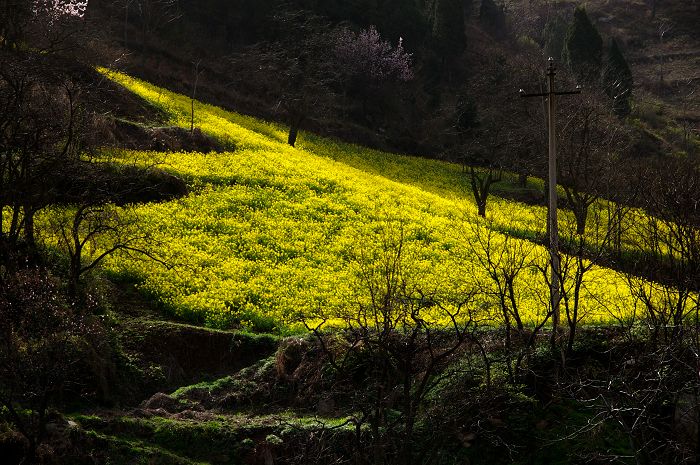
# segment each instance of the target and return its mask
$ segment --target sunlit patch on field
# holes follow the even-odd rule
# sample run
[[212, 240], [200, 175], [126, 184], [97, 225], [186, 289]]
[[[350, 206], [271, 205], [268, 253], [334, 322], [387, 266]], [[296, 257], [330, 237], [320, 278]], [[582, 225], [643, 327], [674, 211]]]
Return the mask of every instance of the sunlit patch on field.
[[[190, 195], [176, 201], [136, 206], [135, 212], [158, 243], [167, 244], [171, 268], [121, 255], [111, 256], [106, 267], [114, 273], [136, 277], [142, 289], [181, 317], [219, 327], [238, 325], [267, 330], [299, 329], [301, 319], [341, 317], [369, 303], [367, 273], [382, 275], [381, 265], [400, 248], [400, 284], [440, 305], [425, 305], [425, 318], [441, 320], [449, 310], [471, 295], [469, 306], [484, 319], [500, 324], [504, 309], [485, 259], [487, 248], [492, 264], [503, 267], [523, 257], [527, 266], [517, 275], [513, 302], [527, 325], [543, 320], [547, 313], [546, 249], [529, 241], [506, 236], [499, 231], [513, 231], [524, 237], [542, 237], [544, 209], [495, 198], [490, 204], [486, 220], [478, 217], [459, 166], [420, 158], [393, 155], [311, 136], [300, 141], [296, 149], [286, 145], [286, 128], [197, 103], [194, 124], [206, 133], [236, 145], [236, 151], [224, 153], [162, 153], [119, 151], [105, 153], [105, 158], [129, 164], [156, 165], [184, 178], [192, 188]], [[585, 322], [595, 323], [623, 317], [634, 306], [623, 277], [608, 269], [596, 268], [585, 276], [581, 313]], [[189, 99], [118, 73], [102, 70], [105, 74], [168, 113], [173, 124], [189, 128]]]

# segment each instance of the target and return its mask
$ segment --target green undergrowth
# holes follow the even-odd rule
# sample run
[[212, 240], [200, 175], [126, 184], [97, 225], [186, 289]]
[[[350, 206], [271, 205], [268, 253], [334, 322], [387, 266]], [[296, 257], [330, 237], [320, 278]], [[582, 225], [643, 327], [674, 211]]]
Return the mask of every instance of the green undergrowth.
[[348, 430], [346, 418], [324, 419], [316, 417], [300, 416], [292, 412], [279, 414], [255, 416], [247, 415], [222, 415], [202, 414], [197, 418], [186, 419], [168, 418], [159, 416], [139, 417], [125, 415], [103, 418], [87, 415], [79, 415], [72, 417], [81, 427], [109, 444], [109, 463], [203, 464], [242, 464], [258, 449], [265, 448], [283, 450], [288, 447], [294, 447], [299, 438], [306, 437], [309, 432], [321, 429], [332, 429], [340, 434]]
[[243, 369], [275, 353], [280, 339], [274, 335], [233, 331], [224, 331], [149, 318], [122, 318], [115, 323], [114, 328], [117, 335], [119, 380], [114, 393], [124, 405], [133, 405], [159, 391], [168, 391], [180, 386], [206, 380], [216, 379], [226, 374]]
[[257, 380], [261, 378], [275, 364], [275, 357], [270, 357], [240, 371], [234, 375], [227, 376], [182, 387], [173, 392], [171, 395], [177, 399], [186, 399], [191, 396], [196, 394], [203, 393], [206, 397], [226, 390], [233, 390], [245, 392], [252, 391], [257, 387]]
[[615, 458], [616, 463], [630, 464], [634, 463], [634, 454], [629, 445], [629, 440], [610, 420], [598, 423], [594, 413], [586, 410], [581, 404], [565, 401], [558, 401], [545, 408], [535, 406], [524, 409], [516, 408], [504, 417], [496, 420], [488, 418], [485, 422], [500, 439], [511, 446], [505, 449], [497, 444], [477, 438], [467, 447], [458, 447], [443, 453], [463, 461], [446, 463], [467, 463], [501, 465], [568, 465], [574, 463], [597, 463], [597, 459], [603, 456]]
[[108, 457], [106, 462], [112, 465], [208, 465], [212, 463], [208, 461], [202, 461], [178, 455], [162, 447], [141, 440], [119, 436], [109, 435], [90, 430], [87, 434], [107, 447], [100, 452]]

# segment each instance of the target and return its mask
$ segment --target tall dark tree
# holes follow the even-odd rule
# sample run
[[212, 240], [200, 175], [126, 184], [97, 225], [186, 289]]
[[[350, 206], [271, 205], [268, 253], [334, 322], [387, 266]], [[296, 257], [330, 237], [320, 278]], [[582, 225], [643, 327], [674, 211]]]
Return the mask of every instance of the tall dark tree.
[[32, 250], [35, 244], [34, 217], [39, 211], [47, 206], [53, 196], [51, 184], [61, 177], [62, 170], [75, 160], [80, 149], [83, 118], [83, 108], [79, 96], [83, 89], [80, 84], [71, 78], [68, 63], [51, 55], [36, 55], [24, 53], [7, 53], [3, 51], [0, 55], [3, 67], [0, 71], [0, 173], [0, 210], [5, 214], [0, 216], [0, 258], [5, 260], [21, 241]]
[[0, 0], [0, 46], [5, 47], [15, 47], [22, 38], [24, 31], [32, 16], [31, 11], [31, 2], [28, 0]]
[[483, 0], [481, 4], [479, 18], [483, 26], [493, 34], [500, 35], [504, 34], [506, 26], [504, 9], [493, 1], [495, 0]]
[[583, 82], [593, 82], [599, 77], [602, 65], [603, 47], [603, 42], [600, 34], [590, 20], [584, 7], [577, 7], [574, 13], [574, 17], [566, 36], [563, 53], [563, 59], [577, 78]]
[[275, 17], [274, 28], [283, 40], [276, 42], [262, 42], [243, 48], [230, 57], [230, 64], [236, 71], [236, 84], [250, 94], [274, 96], [275, 102], [273, 112], [284, 118], [289, 126], [288, 143], [294, 147], [303, 122], [328, 112], [334, 106], [335, 92], [331, 85], [337, 81], [337, 72], [332, 57], [333, 43], [334, 37], [330, 32], [328, 23], [320, 17], [306, 12], [296, 11], [281, 13]]
[[401, 37], [404, 41], [404, 45], [411, 51], [415, 51], [424, 41], [429, 30], [427, 20], [417, 5], [413, 0], [385, 0], [378, 10], [375, 23], [384, 38], [395, 44]]
[[546, 23], [543, 31], [544, 49], [545, 57], [552, 57], [558, 61], [561, 59], [563, 52], [568, 26], [567, 21], [563, 18], [559, 16], [555, 16]]
[[628, 64], [619, 48], [616, 40], [612, 39], [608, 53], [602, 77], [606, 93], [613, 101], [613, 109], [618, 116], [623, 117], [630, 113], [630, 102], [633, 86], [633, 76]]
[[464, 50], [466, 43], [463, 4], [461, 0], [436, 0], [433, 5], [432, 20], [432, 35], [433, 47], [443, 60], [458, 55]]

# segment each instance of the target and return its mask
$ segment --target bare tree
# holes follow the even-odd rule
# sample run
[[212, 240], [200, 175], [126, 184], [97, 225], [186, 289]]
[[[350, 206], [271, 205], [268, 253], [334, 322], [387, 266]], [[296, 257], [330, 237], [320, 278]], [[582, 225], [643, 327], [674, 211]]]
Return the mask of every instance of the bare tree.
[[[477, 259], [475, 275], [485, 271], [489, 279], [478, 287], [479, 296], [493, 302], [497, 309], [497, 321], [505, 330], [505, 343], [506, 365], [511, 384], [516, 382], [516, 376], [520, 371], [524, 359], [534, 348], [538, 335], [551, 316], [547, 311], [535, 315], [532, 320], [527, 319], [521, 306], [527, 292], [531, 296], [538, 291], [531, 291], [537, 287], [536, 277], [541, 275], [538, 271], [545, 265], [542, 257], [537, 254], [536, 245], [531, 242], [515, 238], [497, 231], [494, 223], [483, 220], [470, 223], [468, 242], [473, 257]], [[542, 280], [541, 285], [547, 284]]]
[[[148, 50], [152, 37], [168, 25], [178, 20], [182, 14], [180, 10], [179, 0], [135, 0], [138, 13], [137, 19], [140, 23], [141, 35], [141, 46], [144, 53]], [[128, 15], [128, 3], [125, 7]]]
[[2, 276], [0, 291], [0, 404], [0, 417], [12, 423], [26, 440], [26, 451], [23, 463], [30, 464], [37, 463], [37, 450], [47, 436], [48, 409], [54, 406], [70, 381], [73, 370], [85, 355], [86, 351], [97, 349], [104, 338], [104, 330], [96, 320], [90, 317], [90, 309], [85, 309], [63, 296], [59, 282], [44, 270], [28, 269], [9, 275]]
[[660, 162], [649, 171], [646, 180], [647, 194], [645, 198], [646, 215], [638, 215], [635, 230], [635, 245], [641, 256], [649, 257], [646, 261], [638, 263], [638, 269], [634, 270], [629, 279], [632, 292], [644, 307], [647, 321], [653, 330], [651, 334], [654, 341], [660, 340], [669, 343], [677, 340], [682, 336], [687, 319], [697, 311], [697, 300], [694, 295], [700, 290], [700, 190], [700, 170], [695, 161], [688, 159], [676, 159]]
[[589, 210], [594, 203], [609, 191], [608, 184], [615, 182], [613, 162], [618, 160], [625, 149], [628, 138], [625, 130], [592, 93], [581, 98], [568, 116], [559, 136], [561, 143], [559, 147], [561, 180], [568, 204], [572, 211], [576, 220], [576, 234], [581, 235], [585, 234]]
[[[475, 338], [475, 332], [479, 325], [479, 318], [472, 308], [473, 293], [469, 288], [455, 300], [443, 301], [439, 289], [425, 290], [407, 270], [407, 243], [402, 226], [388, 226], [379, 238], [379, 249], [360, 253], [357, 273], [359, 292], [357, 306], [339, 316], [346, 329], [327, 333], [324, 328], [333, 316], [321, 312], [306, 317], [303, 321], [307, 328], [317, 339], [332, 368], [340, 378], [363, 376], [362, 388], [350, 393], [356, 434], [357, 448], [354, 463], [384, 463], [423, 464], [434, 460], [433, 453], [438, 444], [417, 442], [419, 420], [431, 392], [454, 373], [451, 368], [461, 354]], [[362, 433], [369, 427], [369, 435]]]
[[77, 295], [81, 276], [98, 267], [105, 258], [117, 252], [146, 257], [164, 266], [169, 266], [162, 254], [156, 252], [158, 245], [150, 233], [143, 228], [133, 210], [127, 207], [119, 208], [104, 201], [87, 202], [74, 207], [65, 207], [54, 212], [50, 228], [59, 238], [59, 245], [67, 254], [70, 260], [69, 264], [68, 283], [69, 295], [73, 297]]
[[194, 61], [193, 64], [193, 82], [191, 98], [191, 119], [190, 132], [194, 132], [194, 121], [195, 107], [195, 103], [197, 88], [199, 80], [201, 74], [204, 70], [200, 70], [201, 59]]
[[501, 124], [499, 111], [489, 105], [493, 102], [489, 102], [478, 110], [479, 118], [471, 127], [459, 133], [462, 144], [458, 149], [461, 153], [463, 172], [468, 175], [469, 184], [477, 207], [478, 216], [486, 217], [487, 202], [494, 185], [502, 181], [505, 162], [503, 158], [507, 150], [512, 146], [513, 142], [511, 138], [512, 134], [506, 126]]

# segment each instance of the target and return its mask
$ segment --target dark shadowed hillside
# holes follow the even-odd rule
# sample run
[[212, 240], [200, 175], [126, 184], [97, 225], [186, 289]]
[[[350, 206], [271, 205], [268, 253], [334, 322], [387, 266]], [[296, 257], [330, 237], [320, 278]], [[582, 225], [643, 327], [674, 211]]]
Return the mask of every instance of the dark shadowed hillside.
[[[452, 2], [397, 0], [345, 2], [283, 1], [229, 2], [210, 0], [204, 2], [143, 0], [136, 2], [91, 2], [89, 12], [110, 34], [114, 53], [125, 52], [118, 63], [125, 69], [189, 95], [196, 79], [198, 97], [242, 112], [289, 122], [292, 117], [286, 103], [292, 97], [297, 107], [309, 104], [291, 95], [295, 72], [306, 76], [306, 85], [321, 85], [312, 95], [325, 97], [323, 104], [315, 103], [305, 112], [304, 128], [376, 146], [435, 156], [454, 148], [454, 114], [458, 95], [470, 95], [482, 105], [492, 105], [473, 86], [484, 68], [483, 58], [501, 68], [523, 69], [516, 61], [524, 59], [536, 71], [547, 54], [561, 55], [548, 49], [548, 24], [558, 24], [561, 42], [577, 2], [567, 1]], [[632, 119], [640, 130], [642, 155], [678, 151], [697, 151], [698, 110], [698, 3], [694, 1], [587, 1], [590, 17], [607, 45], [614, 38], [631, 67], [634, 83]], [[383, 83], [370, 95], [338, 75], [338, 69], [321, 71], [305, 55], [333, 62], [335, 32], [344, 26], [356, 30], [375, 25], [383, 38], [395, 45], [401, 36], [405, 49], [412, 54], [414, 77], [410, 82]], [[533, 81], [526, 72], [518, 77], [507, 71], [510, 78], [493, 89], [498, 99], [512, 99], [517, 89]], [[449, 26], [442, 18], [463, 18], [464, 27]], [[254, 64], [265, 62], [263, 73]], [[496, 5], [488, 11], [481, 3]], [[365, 105], [369, 96], [372, 106]]]

